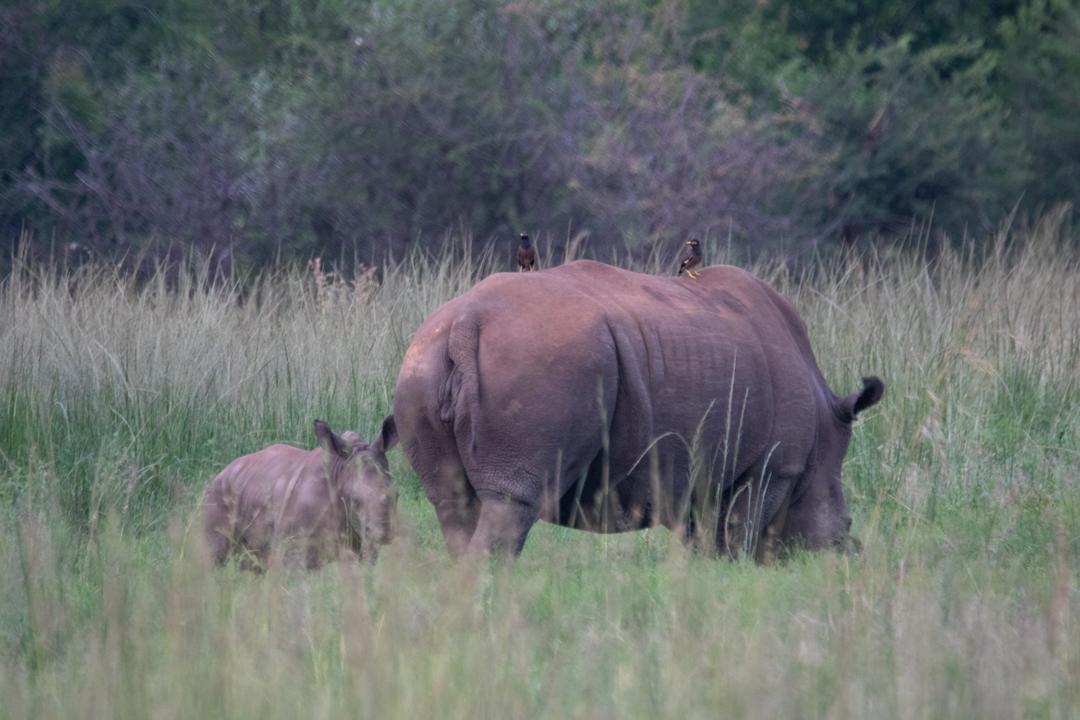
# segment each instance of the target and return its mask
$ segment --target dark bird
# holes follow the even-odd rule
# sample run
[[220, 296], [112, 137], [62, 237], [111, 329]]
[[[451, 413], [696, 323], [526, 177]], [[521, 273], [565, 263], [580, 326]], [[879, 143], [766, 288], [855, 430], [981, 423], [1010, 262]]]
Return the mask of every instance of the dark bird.
[[677, 274], [680, 275], [685, 271], [690, 278], [697, 278], [699, 274], [692, 269], [701, 262], [702, 256], [699, 240], [696, 238], [692, 238], [686, 241], [683, 252], [680, 257], [680, 266]]
[[519, 272], [524, 272], [533, 271], [536, 259], [536, 254], [535, 249], [531, 244], [529, 236], [525, 233], [520, 233], [520, 243], [516, 255]]

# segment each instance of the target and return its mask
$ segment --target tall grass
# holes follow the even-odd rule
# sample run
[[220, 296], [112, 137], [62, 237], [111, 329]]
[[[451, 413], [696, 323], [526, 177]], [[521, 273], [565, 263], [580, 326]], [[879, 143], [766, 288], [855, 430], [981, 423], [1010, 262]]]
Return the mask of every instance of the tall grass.
[[333, 565], [313, 574], [208, 571], [197, 552], [197, 498], [211, 474], [233, 457], [277, 440], [310, 446], [314, 417], [370, 434], [389, 407], [398, 363], [412, 333], [428, 313], [503, 262], [491, 255], [416, 258], [353, 282], [305, 267], [245, 280], [214, 282], [199, 268], [138, 283], [102, 267], [68, 271], [21, 268], [0, 290], [0, 716], [176, 717], [429, 716], [1066, 717], [1080, 707], [1080, 599], [1076, 587], [1080, 537], [1080, 254], [1069, 248], [1059, 215], [1019, 235], [988, 240], [983, 253], [946, 252], [929, 268], [917, 253], [820, 261], [798, 271], [771, 264], [755, 268], [794, 300], [807, 323], [821, 368], [837, 393], [854, 391], [862, 374], [879, 373], [888, 385], [886, 400], [857, 425], [843, 478], [865, 551], [859, 558], [802, 554], [777, 567], [718, 561], [689, 552], [663, 530], [609, 538], [538, 525], [517, 564], [448, 563], [432, 512], [399, 450], [391, 453], [391, 469], [401, 490], [402, 534], [373, 567]]

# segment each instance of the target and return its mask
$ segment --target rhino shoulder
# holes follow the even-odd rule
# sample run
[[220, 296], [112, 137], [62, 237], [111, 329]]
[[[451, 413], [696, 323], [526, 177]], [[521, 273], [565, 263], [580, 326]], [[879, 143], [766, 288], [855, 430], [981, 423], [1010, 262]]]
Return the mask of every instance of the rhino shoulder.
[[760, 278], [749, 271], [736, 266], [726, 265], [713, 265], [699, 271], [699, 279], [702, 285], [715, 291], [723, 291], [739, 298], [746, 304], [752, 306], [760, 303], [766, 299], [770, 286]]
[[771, 320], [792, 334], [801, 348], [809, 352], [808, 333], [805, 324], [792, 301], [765, 281], [747, 270], [735, 266], [719, 265], [708, 267], [701, 271], [701, 279], [712, 289], [739, 303], [747, 313], [753, 316], [756, 323], [767, 323]]

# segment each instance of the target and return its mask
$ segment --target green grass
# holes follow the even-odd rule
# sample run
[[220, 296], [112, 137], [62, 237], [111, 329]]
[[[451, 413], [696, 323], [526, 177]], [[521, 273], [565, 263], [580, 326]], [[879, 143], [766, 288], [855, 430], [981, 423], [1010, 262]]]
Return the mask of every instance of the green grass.
[[857, 425], [843, 476], [863, 555], [799, 554], [774, 567], [722, 561], [688, 552], [665, 531], [605, 537], [537, 525], [518, 563], [449, 563], [432, 511], [399, 450], [390, 455], [400, 492], [401, 535], [373, 567], [332, 565], [316, 573], [209, 571], [198, 555], [198, 499], [211, 475], [233, 457], [279, 440], [311, 446], [313, 418], [371, 433], [390, 406], [395, 373], [411, 334], [428, 313], [487, 273], [491, 257], [408, 261], [361, 288], [299, 269], [211, 290], [197, 268], [169, 288], [164, 274], [141, 287], [104, 269], [18, 271], [0, 292], [0, 717], [278, 717], [351, 715], [365, 717], [1067, 717], [1080, 715], [1080, 487], [1080, 254], [1068, 247], [1067, 232], [1049, 222], [1017, 237], [992, 239], [983, 258], [946, 254], [930, 273], [914, 254], [817, 263], [800, 275], [769, 265], [757, 269], [797, 302], [824, 373], [838, 393], [855, 390], [861, 374], [878, 373], [889, 384], [885, 401]]

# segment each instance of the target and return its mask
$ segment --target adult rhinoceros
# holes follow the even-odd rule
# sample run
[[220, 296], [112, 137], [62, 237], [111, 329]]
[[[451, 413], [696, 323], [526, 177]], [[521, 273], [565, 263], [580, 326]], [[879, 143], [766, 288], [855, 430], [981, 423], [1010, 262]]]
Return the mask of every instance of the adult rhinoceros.
[[405, 355], [395, 390], [394, 416], [402, 446], [434, 506], [450, 553], [520, 552], [529, 529], [537, 519], [597, 532], [620, 532], [661, 524], [715, 544], [720, 552], [752, 551], [759, 561], [771, 558], [778, 544], [843, 548], [849, 541], [850, 520], [839, 476], [856, 414], [880, 401], [885, 387], [877, 377], [864, 378], [862, 390], [843, 398], [830, 391], [816, 363], [804, 325], [789, 301], [753, 275], [736, 267], [716, 266], [702, 270], [699, 278], [648, 276], [591, 261], [578, 261], [538, 273], [492, 275], [434, 312], [417, 331]]

